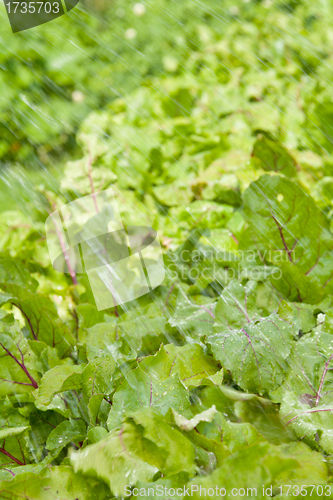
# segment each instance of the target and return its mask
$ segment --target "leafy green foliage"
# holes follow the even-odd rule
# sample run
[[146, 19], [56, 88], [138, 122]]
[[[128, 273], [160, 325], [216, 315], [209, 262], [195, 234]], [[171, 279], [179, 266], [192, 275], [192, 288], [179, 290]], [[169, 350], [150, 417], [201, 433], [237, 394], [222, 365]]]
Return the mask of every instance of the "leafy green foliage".
[[[3, 120], [0, 153], [2, 160], [31, 162], [36, 153], [49, 170], [28, 175], [15, 167], [3, 173], [3, 198], [8, 200], [8, 182], [25, 213], [12, 207], [0, 215], [0, 499], [104, 500], [133, 493], [133, 488], [190, 488], [199, 499], [200, 488], [257, 488], [256, 498], [263, 497], [263, 487], [272, 488], [273, 498], [281, 498], [279, 485], [332, 485], [333, 250], [332, 199], [333, 160], [331, 116], [330, 27], [333, 13], [331, 4], [226, 1], [220, 4], [210, 0], [198, 6], [192, 2], [148, 1], [141, 5], [115, 1], [97, 17], [81, 6], [51, 25], [17, 35], [15, 39], [4, 33], [2, 63], [7, 73], [0, 105]], [[69, 201], [112, 186], [124, 226], [147, 225], [157, 230], [162, 246], [166, 277], [160, 287], [130, 303], [98, 312], [86, 275], [62, 275], [51, 268], [43, 223], [50, 213]], [[65, 56], [56, 45], [62, 39], [66, 40]], [[302, 496], [318, 498], [308, 490]]]
[[312, 336], [304, 336], [294, 347], [290, 360], [290, 368], [285, 381], [276, 392], [276, 400], [281, 402], [281, 414], [286, 424], [291, 427], [298, 436], [303, 433], [306, 437], [306, 441], [310, 442], [316, 447], [318, 443], [328, 453], [332, 452], [332, 442], [330, 429], [331, 415], [333, 409], [331, 393], [332, 379], [330, 364], [333, 354], [333, 346], [331, 334], [314, 332]]
[[279, 290], [286, 296], [292, 300], [314, 303], [331, 293], [332, 268], [331, 259], [332, 236], [329, 230], [329, 222], [324, 214], [310, 197], [296, 184], [282, 177], [276, 176], [262, 176], [259, 180], [253, 183], [244, 194], [244, 215], [249, 224], [249, 230], [254, 232], [253, 239], [258, 245], [260, 250], [269, 248], [271, 263], [278, 261], [281, 253], [285, 257], [281, 262], [282, 279], [274, 280]]
[[247, 290], [239, 290], [243, 286], [236, 282], [231, 282], [222, 293], [221, 299], [216, 308], [217, 320], [221, 317], [222, 323], [215, 326], [216, 334], [208, 337], [208, 341], [215, 357], [224, 366], [229, 369], [238, 385], [247, 391], [262, 394], [267, 393], [281, 385], [288, 366], [285, 361], [290, 353], [294, 339], [298, 332], [297, 322], [293, 322], [293, 315], [288, 319], [274, 313], [267, 317], [256, 320], [252, 318], [256, 298], [251, 287], [251, 281], [247, 285]]

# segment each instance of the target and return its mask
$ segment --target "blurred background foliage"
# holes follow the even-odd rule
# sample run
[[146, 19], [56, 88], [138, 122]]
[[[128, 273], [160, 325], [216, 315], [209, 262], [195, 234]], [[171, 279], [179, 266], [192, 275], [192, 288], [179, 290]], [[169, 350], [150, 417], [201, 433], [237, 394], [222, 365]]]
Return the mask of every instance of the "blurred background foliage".
[[[8, 194], [8, 182], [16, 200], [22, 195], [22, 179], [34, 186], [41, 182], [54, 185], [68, 160], [79, 159], [82, 155], [77, 134], [85, 119], [94, 111], [119, 112], [113, 105], [139, 87], [151, 90], [141, 102], [142, 93], [131, 100], [133, 113], [125, 119], [140, 129], [148, 106], [156, 94], [163, 95], [161, 109], [151, 110], [151, 118], [179, 117], [195, 119], [199, 113], [204, 127], [217, 126], [218, 133], [224, 133], [224, 148], [250, 152], [258, 134], [264, 134], [267, 140], [277, 141], [298, 152], [306, 151], [308, 163], [321, 163], [314, 155], [325, 156], [326, 175], [330, 175], [333, 131], [332, 78], [331, 74], [333, 5], [327, 1], [292, 0], [287, 2], [279, 0], [207, 0], [203, 2], [188, 0], [149, 0], [141, 2], [118, 0], [85, 0], [71, 12], [55, 21], [15, 35], [11, 32], [3, 5], [1, 9], [0, 100], [0, 151], [2, 190], [0, 209], [11, 208], [12, 200]], [[199, 139], [201, 151], [212, 149], [207, 143], [216, 141], [206, 129], [206, 136]], [[178, 134], [199, 137], [198, 130], [190, 131], [185, 129]], [[145, 153], [147, 157], [160, 153], [153, 147]], [[125, 148], [134, 138], [129, 136], [119, 147]], [[114, 130], [103, 130], [103, 135], [115, 134]], [[137, 105], [137, 117], [133, 111]]]
[[[2, 162], [24, 162], [27, 167], [35, 161], [45, 163], [58, 160], [60, 154], [72, 153], [75, 148], [75, 133], [84, 118], [92, 110], [106, 107], [114, 98], [126, 95], [142, 81], [156, 75], [195, 75], [198, 79], [210, 76], [225, 85], [235, 76], [249, 87], [249, 99], [261, 99], [260, 89], [269, 79], [270, 87], [266, 92], [276, 92], [280, 79], [299, 82], [301, 91], [310, 78], [314, 89], [307, 87], [307, 91], [330, 92], [328, 68], [332, 55], [332, 4], [328, 2], [252, 0], [232, 0], [199, 2], [190, 0], [148, 0], [142, 3], [120, 0], [87, 0], [79, 5], [74, 11], [54, 22], [18, 34], [12, 35], [3, 7], [1, 11], [1, 95], [0, 99], [1, 129], [0, 153]], [[319, 119], [321, 129], [330, 129], [329, 123], [331, 110], [321, 102], [314, 111], [314, 119]]]

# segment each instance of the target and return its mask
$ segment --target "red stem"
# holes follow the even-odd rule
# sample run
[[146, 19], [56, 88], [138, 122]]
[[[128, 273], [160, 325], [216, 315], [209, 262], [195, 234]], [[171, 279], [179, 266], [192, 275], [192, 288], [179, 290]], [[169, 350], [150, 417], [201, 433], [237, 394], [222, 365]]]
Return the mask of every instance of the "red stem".
[[320, 383], [320, 385], [316, 396], [316, 400], [315, 405], [317, 406], [320, 400], [320, 396], [324, 382], [328, 369], [329, 364], [333, 358], [333, 353], [327, 362], [326, 362], [322, 376]]
[[7, 456], [9, 458], [14, 462], [21, 466], [26, 465], [14, 457], [3, 448], [0, 447], [0, 452]]
[[291, 419], [286, 423], [287, 426], [293, 421], [299, 417], [302, 416], [312, 413], [325, 412], [330, 411], [328, 412], [333, 412], [333, 408], [331, 409], [323, 409], [309, 410], [303, 413], [301, 413], [297, 415]]
[[289, 250], [289, 249], [284, 238], [281, 225], [279, 223], [276, 218], [272, 215], [272, 217], [278, 228], [280, 235], [284, 248], [287, 253], [289, 260], [292, 264], [293, 261], [291, 256], [291, 252], [293, 251]]
[[29, 318], [26, 314], [22, 309], [22, 308], [13, 302], [12, 304], [19, 309], [27, 321], [31, 330], [33, 336], [35, 340], [38, 340], [38, 338], [35, 332], [31, 322]]
[[5, 351], [21, 368], [30, 380], [32, 384], [32, 386], [36, 389], [38, 388], [38, 384], [37, 383], [31, 375], [26, 367], [22, 361], [22, 363], [4, 346], [1, 342], [0, 345]]

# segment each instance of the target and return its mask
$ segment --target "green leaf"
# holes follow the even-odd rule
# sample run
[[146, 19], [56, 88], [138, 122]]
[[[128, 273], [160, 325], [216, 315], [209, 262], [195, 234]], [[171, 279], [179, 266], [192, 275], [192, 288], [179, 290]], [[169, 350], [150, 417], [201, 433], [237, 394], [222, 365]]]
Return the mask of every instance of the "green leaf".
[[66, 420], [58, 425], [49, 435], [46, 442], [46, 448], [51, 452], [53, 456], [57, 456], [63, 448], [67, 446], [69, 443], [74, 442], [83, 441], [86, 436], [86, 426], [82, 420]]
[[170, 214], [173, 219], [177, 219], [181, 228], [185, 230], [190, 230], [196, 228], [210, 229], [225, 228], [234, 213], [233, 207], [215, 202], [202, 200], [197, 200], [190, 203], [188, 207], [183, 204], [170, 210]]
[[172, 409], [172, 411], [176, 425], [182, 430], [186, 431], [190, 431], [194, 429], [200, 422], [211, 422], [213, 419], [217, 411], [214, 405], [209, 409], [204, 411], [196, 415], [192, 419], [187, 419]]
[[312, 198], [303, 191], [298, 185], [283, 177], [264, 175], [258, 180], [252, 183], [244, 194], [244, 216], [249, 225], [252, 239], [268, 262], [281, 269], [282, 277], [277, 271], [273, 281], [275, 287], [292, 301], [305, 301], [311, 303], [316, 303], [331, 291], [333, 271], [331, 252], [333, 240], [328, 228], [328, 222], [324, 214], [315, 204]]
[[[207, 489], [211, 487], [214, 491], [217, 484], [220, 494], [220, 485], [230, 492], [234, 487], [238, 493], [240, 487], [245, 488], [255, 488], [251, 494], [257, 498], [264, 498], [263, 491], [263, 487], [273, 484], [275, 478], [285, 470], [297, 467], [297, 461], [289, 458], [280, 451], [279, 448], [265, 443], [260, 443], [244, 449], [239, 450], [226, 459], [223, 464], [207, 477], [199, 478], [189, 482], [186, 486], [190, 487], [193, 494], [193, 498], [200, 498], [200, 486]], [[235, 494], [234, 498], [242, 498], [242, 490], [239, 494]]]
[[316, 325], [315, 309], [313, 305], [302, 303], [288, 303], [292, 310], [295, 317], [299, 320], [301, 332], [304, 333], [310, 332]]
[[32, 277], [30, 273], [24, 265], [23, 263], [17, 260], [1, 257], [0, 260], [0, 281], [1, 287], [5, 289], [9, 286], [13, 285], [24, 288], [27, 291], [34, 293], [38, 286], [38, 282], [34, 279]]
[[333, 356], [333, 340], [331, 334], [322, 333], [311, 336], [306, 335], [299, 340], [294, 347], [288, 362], [290, 367], [285, 380], [281, 387], [271, 395], [275, 401], [281, 402], [280, 413], [285, 425], [291, 428], [298, 438], [302, 438], [314, 448], [320, 447], [328, 453], [332, 453], [333, 447], [333, 439], [331, 430], [333, 407], [332, 389], [333, 379], [331, 368]]
[[186, 388], [197, 386], [205, 379], [210, 379], [218, 370], [217, 362], [211, 357], [203, 354], [202, 348], [198, 345], [186, 345], [182, 347], [176, 347], [172, 343], [162, 347], [156, 355], [144, 358], [136, 369], [125, 374], [126, 379], [122, 383], [114, 395], [112, 408], [109, 415], [108, 424], [109, 429], [120, 423], [125, 410], [133, 411], [143, 406], [151, 406], [160, 410], [164, 415], [171, 406], [178, 411], [188, 408], [188, 392]]
[[98, 323], [88, 328], [81, 331], [79, 337], [80, 343], [83, 347], [87, 358], [90, 361], [97, 357], [113, 356], [111, 357], [120, 364], [126, 361], [134, 360], [138, 357], [136, 351], [132, 349], [131, 345], [137, 343], [131, 341], [131, 336], [122, 333], [117, 322], [112, 322]]
[[264, 400], [255, 396], [256, 397], [250, 399], [236, 402], [234, 410], [237, 419], [245, 423], [250, 423], [256, 430], [260, 434], [269, 442], [275, 445], [279, 445], [282, 443], [289, 443], [297, 438], [291, 428], [285, 426], [279, 413], [279, 406], [268, 400]]
[[96, 424], [101, 404], [106, 394], [112, 391], [112, 376], [115, 371], [115, 364], [114, 359], [110, 356], [105, 356], [94, 359], [87, 364], [82, 373], [82, 387], [83, 397], [88, 407], [89, 416], [91, 424]]
[[281, 385], [288, 367], [286, 359], [290, 353], [294, 338], [298, 332], [297, 325], [293, 325], [292, 321], [285, 320], [276, 314], [260, 320], [250, 322], [239, 330], [228, 329], [216, 325], [216, 334], [209, 337], [208, 341], [210, 345], [215, 358], [219, 360], [225, 368], [231, 371], [233, 378], [240, 387], [250, 392], [256, 392], [260, 394], [265, 394]]
[[162, 500], [170, 500], [169, 489], [173, 488], [177, 489], [178, 488], [184, 489], [184, 484], [186, 484], [189, 478], [187, 473], [180, 473], [178, 474], [167, 477], [160, 478], [155, 481], [147, 483], [138, 482], [137, 486], [139, 490], [147, 499], [152, 500], [156, 498], [158, 491], [158, 497]]
[[215, 307], [215, 323], [214, 328], [229, 330], [241, 328], [252, 321], [260, 318], [260, 311], [256, 308], [257, 290], [258, 286], [256, 282], [250, 281], [244, 286], [236, 280], [234, 280], [224, 289]]
[[200, 424], [198, 430], [210, 439], [213, 439], [219, 442], [223, 442], [229, 449], [233, 453], [241, 449], [266, 441], [262, 435], [249, 423], [241, 423], [231, 422], [226, 419], [220, 411], [214, 417], [212, 422], [208, 424]]
[[[143, 307], [137, 307], [125, 312], [120, 318], [115, 329], [115, 335], [118, 340], [122, 341], [123, 347], [122, 351], [125, 352], [126, 345], [136, 352], [144, 352], [146, 355], [150, 353], [155, 353], [162, 343], [167, 343], [166, 336], [171, 331], [167, 323], [167, 319], [160, 307], [153, 303]], [[140, 321], [137, 320], [139, 316]]]
[[109, 430], [120, 424], [127, 412], [135, 411], [144, 406], [149, 406], [159, 411], [164, 415], [171, 407], [181, 412], [190, 407], [188, 390], [184, 386], [179, 380], [179, 376], [175, 373], [166, 379], [160, 378], [157, 374], [145, 372], [140, 366], [127, 374], [126, 379], [117, 390], [113, 398], [113, 404], [109, 415], [107, 423]]
[[263, 136], [258, 136], [258, 138], [254, 145], [252, 153], [252, 157], [259, 160], [261, 168], [266, 171], [274, 171], [284, 175], [287, 177], [291, 177], [295, 176], [297, 172], [296, 167], [296, 163], [294, 159], [282, 145]]
[[105, 481], [109, 486], [114, 495], [122, 495], [126, 485], [134, 485], [138, 481], [146, 482], [152, 480], [155, 475], [163, 465], [165, 458], [160, 452], [159, 448], [151, 441], [143, 437], [142, 430], [137, 426], [129, 422], [125, 422], [121, 429], [117, 428], [110, 432], [108, 436], [97, 443], [87, 446], [84, 450], [71, 453], [71, 463], [75, 472], [81, 472], [85, 474], [97, 476]]
[[172, 475], [181, 471], [187, 472], [192, 475], [195, 471], [194, 458], [194, 448], [190, 441], [177, 430], [166, 423], [161, 416], [157, 414], [150, 408], [146, 408], [134, 413], [124, 422], [121, 428], [115, 429], [105, 438], [79, 452], [72, 452], [71, 459], [74, 470], [96, 475], [108, 483], [112, 492], [116, 495], [123, 495], [125, 486], [133, 485], [140, 481], [144, 482], [152, 480], [159, 470], [164, 476]]
[[172, 475], [181, 472], [187, 472], [192, 476], [195, 471], [195, 467], [194, 460], [195, 456], [193, 446], [187, 438], [174, 427], [169, 425], [165, 422], [164, 418], [157, 414], [150, 408], [145, 408], [129, 415], [136, 424], [144, 427], [143, 436], [157, 445], [162, 456], [165, 456], [165, 462], [160, 470], [163, 475]]
[[38, 295], [23, 288], [13, 285], [2, 284], [1, 287], [8, 293], [0, 294], [0, 305], [10, 303], [21, 311], [31, 335], [33, 339], [41, 341], [48, 345], [57, 349], [61, 358], [69, 354], [73, 344], [73, 339], [68, 329], [62, 322], [57, 313], [55, 306], [49, 298]]
[[224, 203], [235, 206], [237, 207], [241, 205], [241, 197], [239, 191], [239, 180], [235, 174], [225, 174], [220, 177], [219, 180], [211, 182], [203, 189], [202, 194], [203, 199], [208, 200], [214, 200], [220, 203]]
[[85, 367], [82, 373], [82, 387], [84, 396], [89, 399], [93, 396], [99, 394], [105, 394], [110, 384], [112, 375], [115, 371], [116, 366], [114, 360], [111, 356], [106, 356], [104, 357], [95, 359], [89, 362]]
[[154, 195], [155, 195], [159, 203], [168, 207], [189, 205], [193, 198], [193, 194], [190, 188], [186, 185], [175, 185], [171, 184], [167, 186], [164, 185], [153, 188]]
[[66, 466], [60, 466], [56, 467], [52, 467], [38, 473], [38, 467], [36, 470], [36, 474], [26, 473], [21, 474], [9, 481], [0, 481], [0, 494], [4, 500], [16, 500], [20, 498], [28, 498], [32, 500], [53, 500], [57, 497], [57, 500], [72, 500], [75, 498], [82, 500], [106, 500], [111, 497], [108, 495], [107, 488], [96, 480], [86, 478], [79, 474], [74, 474], [73, 469]]
[[181, 382], [188, 388], [200, 385], [203, 379], [209, 378], [217, 373], [218, 369], [218, 364], [211, 356], [204, 354], [202, 347], [197, 344], [187, 344], [179, 348], [173, 344], [163, 345], [155, 356], [146, 357], [140, 364], [140, 368], [145, 371], [157, 375], [162, 379], [166, 379], [178, 373]]
[[[14, 411], [7, 419], [3, 419], [1, 423], [5, 420], [5, 426], [0, 426], [0, 464], [4, 467], [8, 466], [10, 469], [19, 465], [25, 465], [26, 461], [29, 457], [27, 432], [31, 427], [27, 425], [21, 426], [17, 426], [19, 419], [17, 414], [14, 421]], [[12, 427], [6, 426], [6, 424], [17, 425]], [[20, 423], [26, 423], [22, 417]]]
[[181, 289], [178, 290], [177, 304], [172, 316], [169, 320], [170, 326], [177, 328], [180, 333], [186, 338], [188, 336], [197, 340], [200, 340], [201, 336], [213, 333], [214, 315], [213, 311], [215, 305], [210, 302], [206, 301], [202, 304], [197, 304], [192, 301], [191, 298], [187, 297]]
[[[98, 151], [94, 143], [95, 142], [95, 136], [90, 136], [87, 141], [92, 151], [91, 157], [88, 155], [79, 160], [73, 161], [69, 161], [66, 165], [63, 178], [61, 184], [62, 190], [72, 191], [74, 190], [83, 196], [86, 195], [91, 194], [91, 187], [89, 175], [89, 167], [100, 155], [97, 153], [103, 153], [106, 151]], [[100, 186], [101, 190], [106, 189], [118, 178], [113, 171], [102, 166], [97, 167], [92, 168], [91, 177], [93, 182]]]
[[0, 395], [3, 397], [10, 394], [20, 394], [30, 392], [38, 387], [39, 379], [39, 375], [37, 371], [37, 359], [30, 347], [26, 339], [16, 325], [8, 327], [2, 322], [0, 326], [0, 331], [8, 331], [8, 334], [0, 333], [0, 354], [1, 358], [0, 369]]
[[[29, 453], [29, 457], [32, 462], [32, 464], [41, 463], [45, 460], [48, 461], [45, 465], [52, 462], [52, 458], [49, 453], [45, 458], [46, 453], [45, 448], [46, 442], [50, 434], [64, 419], [63, 415], [55, 411], [39, 411], [34, 404], [31, 402], [26, 404], [19, 409], [20, 414], [25, 417], [26, 421], [30, 424], [31, 429], [29, 433], [29, 439], [28, 443]], [[23, 405], [22, 401], [20, 404]]]
[[7, 439], [5, 438], [10, 437], [22, 434], [22, 433], [30, 427], [26, 426], [25, 427], [7, 428], [1, 428], [0, 431], [0, 440]]
[[299, 484], [297, 485], [307, 484], [307, 479], [311, 477], [311, 484], [326, 484], [328, 481], [328, 468], [321, 454], [310, 449], [305, 443], [300, 442], [296, 442], [283, 446], [283, 451], [299, 462], [299, 467], [288, 471], [285, 471], [278, 476], [277, 482], [280, 484]]
[[55, 395], [66, 391], [78, 389], [82, 386], [81, 377], [84, 366], [82, 365], [74, 366], [76, 365], [60, 365], [46, 372], [41, 380], [36, 399], [37, 404], [46, 406], [50, 404]]
[[97, 426], [92, 428], [88, 431], [87, 436], [90, 445], [91, 444], [96, 443], [107, 437], [108, 433], [108, 431], [103, 427]]

